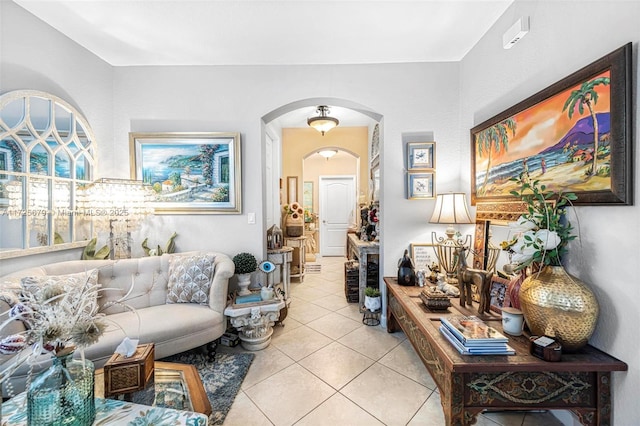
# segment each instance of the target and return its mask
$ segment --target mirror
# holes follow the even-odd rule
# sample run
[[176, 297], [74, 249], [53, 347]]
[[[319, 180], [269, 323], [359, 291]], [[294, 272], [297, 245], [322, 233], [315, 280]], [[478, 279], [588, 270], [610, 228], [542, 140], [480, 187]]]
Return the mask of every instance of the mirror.
[[46, 251], [83, 246], [91, 237], [90, 218], [81, 214], [76, 198], [77, 188], [92, 181], [95, 162], [95, 140], [86, 119], [72, 106], [56, 96], [41, 91], [21, 90], [0, 94], [0, 214], [0, 259]]

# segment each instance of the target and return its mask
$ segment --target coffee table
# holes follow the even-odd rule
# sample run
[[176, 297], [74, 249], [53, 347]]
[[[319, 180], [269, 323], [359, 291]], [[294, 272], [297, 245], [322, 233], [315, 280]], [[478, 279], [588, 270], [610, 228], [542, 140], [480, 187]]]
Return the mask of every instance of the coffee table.
[[[142, 391], [120, 395], [127, 400], [137, 403], [173, 409], [197, 412], [209, 416], [212, 411], [210, 403], [197, 370], [193, 365], [155, 361], [154, 366], [154, 384]], [[104, 373], [103, 368], [95, 371], [95, 398], [104, 398]]]

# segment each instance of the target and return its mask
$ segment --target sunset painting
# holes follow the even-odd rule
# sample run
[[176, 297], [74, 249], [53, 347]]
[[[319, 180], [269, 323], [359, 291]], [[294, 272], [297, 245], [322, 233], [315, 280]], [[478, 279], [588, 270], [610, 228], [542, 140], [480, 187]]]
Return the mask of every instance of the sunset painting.
[[475, 189], [479, 197], [508, 196], [517, 184], [509, 179], [516, 177], [526, 181], [538, 180], [552, 190], [577, 192], [611, 190], [610, 107], [610, 93], [611, 71], [607, 70], [510, 117], [474, 134], [475, 155]]

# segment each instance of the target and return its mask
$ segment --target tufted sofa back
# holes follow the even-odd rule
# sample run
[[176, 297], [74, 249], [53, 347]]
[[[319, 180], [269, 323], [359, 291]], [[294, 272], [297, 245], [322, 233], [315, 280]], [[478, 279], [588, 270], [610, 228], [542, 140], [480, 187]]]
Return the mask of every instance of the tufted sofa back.
[[[15, 272], [2, 278], [4, 279], [31, 276], [62, 275], [82, 272], [94, 269], [99, 269], [98, 280], [103, 289], [100, 293], [99, 303], [105, 315], [127, 311], [125, 306], [116, 302], [126, 297], [125, 304], [135, 309], [165, 304], [169, 277], [169, 260], [171, 256], [179, 256], [199, 254], [198, 252], [181, 253], [130, 259], [110, 260], [79, 260], [54, 263]], [[215, 270], [210, 292], [210, 308], [222, 314], [226, 305], [228, 280], [234, 273], [234, 265], [232, 260], [225, 254], [214, 252], [208, 252], [215, 255]]]

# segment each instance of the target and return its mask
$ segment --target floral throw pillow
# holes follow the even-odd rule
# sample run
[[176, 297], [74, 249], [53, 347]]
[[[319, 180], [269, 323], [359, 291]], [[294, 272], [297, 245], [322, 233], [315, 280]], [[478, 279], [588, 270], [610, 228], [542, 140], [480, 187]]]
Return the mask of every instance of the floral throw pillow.
[[177, 256], [172, 256], [169, 261], [169, 272], [168, 287], [166, 303], [188, 303], [209, 304], [209, 292], [214, 273], [214, 264], [215, 256], [210, 254], [205, 255]]

